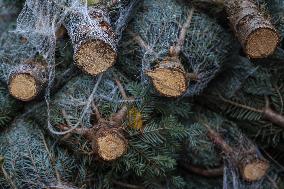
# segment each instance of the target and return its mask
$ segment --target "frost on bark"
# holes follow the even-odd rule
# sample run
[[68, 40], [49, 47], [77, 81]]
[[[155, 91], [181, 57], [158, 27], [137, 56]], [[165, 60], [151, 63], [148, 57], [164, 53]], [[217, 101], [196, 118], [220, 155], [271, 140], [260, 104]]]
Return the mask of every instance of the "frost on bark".
[[106, 9], [95, 7], [90, 7], [87, 14], [80, 9], [75, 9], [69, 12], [65, 19], [64, 24], [72, 41], [74, 50], [74, 60], [76, 65], [85, 72], [94, 76], [100, 73], [105, 71], [115, 63], [117, 55], [115, 38], [114, 33], [110, 24], [110, 21], [108, 13]]
[[8, 82], [8, 86], [10, 94], [14, 97], [20, 100], [25, 101], [29, 101], [33, 99], [39, 95], [46, 84], [48, 80], [47, 79], [47, 74], [46, 70], [47, 66], [45, 62], [41, 60], [32, 59], [27, 61], [23, 64], [18, 65], [14, 68], [10, 74]]
[[[233, 45], [229, 34], [212, 19], [206, 15], [197, 10], [177, 2], [169, 0], [159, 0], [155, 1], [145, 0], [142, 5], [144, 9], [139, 10], [131, 25], [126, 32], [125, 42], [122, 46], [122, 52], [118, 62], [122, 64], [122, 70], [125, 65], [125, 72], [131, 75], [141, 76], [141, 80], [146, 83], [150, 80], [159, 94], [166, 97], [193, 96], [201, 93], [219, 70]], [[132, 68], [136, 66], [135, 70]]]
[[264, 15], [253, 0], [225, 0], [224, 2], [226, 11], [231, 24], [233, 29], [241, 44], [246, 54], [251, 58], [264, 58], [270, 55], [274, 52], [277, 47], [280, 40], [280, 36], [268, 17]]

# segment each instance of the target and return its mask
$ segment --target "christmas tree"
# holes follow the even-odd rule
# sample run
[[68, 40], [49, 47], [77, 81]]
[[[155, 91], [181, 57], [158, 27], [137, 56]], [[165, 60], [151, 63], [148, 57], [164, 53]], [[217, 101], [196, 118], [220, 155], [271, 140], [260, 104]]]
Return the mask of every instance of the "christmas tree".
[[284, 187], [283, 171], [284, 143], [284, 48], [282, 39], [284, 35], [284, 3], [280, 0], [100, 0], [22, 0], [14, 1], [0, 0], [0, 144], [0, 189], [37, 189], [41, 188], [60, 189], [165, 189], [220, 189], [279, 189]]

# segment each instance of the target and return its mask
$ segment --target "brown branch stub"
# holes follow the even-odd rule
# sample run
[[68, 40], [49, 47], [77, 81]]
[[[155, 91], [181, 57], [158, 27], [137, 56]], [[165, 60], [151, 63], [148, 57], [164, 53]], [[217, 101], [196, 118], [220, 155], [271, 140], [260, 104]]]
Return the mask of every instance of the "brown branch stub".
[[192, 8], [188, 11], [188, 15], [187, 18], [180, 31], [179, 37], [176, 43], [177, 44], [173, 46], [175, 47], [170, 49], [170, 53], [169, 53], [170, 55], [179, 56], [180, 53], [183, 48], [184, 45], [187, 32], [188, 29], [191, 23], [194, 12], [194, 8]]
[[137, 189], [146, 189], [144, 187], [140, 186], [127, 183], [125, 183], [120, 181], [112, 180], [112, 182], [116, 185], [123, 187], [122, 188]]
[[268, 106], [269, 107], [265, 107], [263, 110], [263, 117], [267, 120], [268, 120], [277, 125], [283, 128], [284, 128], [284, 116], [279, 113], [275, 111], [270, 107]]
[[279, 34], [268, 18], [265, 17], [265, 16], [258, 7], [253, 0], [224, 0], [224, 4], [226, 9], [227, 14], [233, 29], [241, 44], [246, 54], [251, 58], [264, 58], [270, 55], [274, 52], [278, 45], [280, 41], [280, 36]]
[[28, 101], [32, 100], [38, 96], [41, 92], [43, 88], [47, 81], [47, 77], [46, 62], [42, 60], [32, 59], [33, 60], [29, 60], [24, 63], [17, 66], [15, 68], [10, 74], [8, 84], [9, 91], [12, 96], [22, 101]]
[[60, 39], [65, 38], [63, 37], [67, 36], [67, 30], [66, 29], [62, 24], [56, 31], [55, 35], [57, 40]]
[[226, 99], [220, 95], [219, 96], [219, 97], [222, 101], [230, 104], [234, 106], [238, 107], [251, 111], [255, 112], [260, 113], [262, 114], [263, 118], [272, 123], [284, 128], [284, 116], [278, 112], [277, 112], [270, 107], [269, 97], [265, 97], [265, 104], [264, 108], [260, 109], [256, 108], [243, 104], [238, 103], [231, 100]]
[[87, 15], [81, 10], [74, 10], [69, 13], [65, 20], [64, 25], [67, 30], [69, 35], [71, 38], [74, 50], [74, 56], [75, 64], [81, 69], [85, 72], [89, 74], [94, 76], [105, 71], [112, 66], [113, 66], [117, 58], [116, 42], [114, 33], [110, 24], [110, 21], [107, 10], [103, 9], [104, 8], [89, 7], [89, 14]]
[[226, 154], [230, 155], [234, 153], [234, 149], [226, 143], [226, 142], [219, 133], [218, 133], [212, 129], [211, 130], [210, 126], [205, 123], [203, 125], [206, 127], [208, 132], [207, 135], [210, 139], [211, 140]]

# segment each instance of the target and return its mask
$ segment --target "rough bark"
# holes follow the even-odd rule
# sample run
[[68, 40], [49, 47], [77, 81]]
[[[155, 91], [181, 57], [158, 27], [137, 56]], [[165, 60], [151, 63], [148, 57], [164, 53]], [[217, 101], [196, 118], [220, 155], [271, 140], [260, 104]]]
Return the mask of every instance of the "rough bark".
[[10, 74], [8, 84], [9, 91], [12, 96], [22, 101], [29, 101], [35, 99], [42, 90], [46, 84], [47, 82], [46, 64], [44, 61], [33, 59], [34, 60], [29, 60], [24, 63], [19, 65], [14, 68]]
[[57, 41], [59, 39], [60, 39], [64, 38], [67, 34], [67, 30], [66, 29], [62, 24], [57, 30], [55, 34], [56, 36]]
[[94, 7], [90, 7], [88, 11], [89, 11], [89, 15], [85, 13], [81, 9], [75, 10], [70, 11], [65, 20], [64, 25], [67, 30], [72, 42], [74, 50], [74, 56], [75, 64], [81, 69], [85, 72], [94, 76], [100, 73], [105, 71], [115, 63], [117, 55], [116, 42], [107, 11], [106, 10]]
[[225, 8], [232, 27], [244, 50], [248, 57], [253, 58], [264, 58], [272, 54], [275, 50], [280, 40], [280, 36], [268, 18], [261, 11], [253, 0], [224, 0]]

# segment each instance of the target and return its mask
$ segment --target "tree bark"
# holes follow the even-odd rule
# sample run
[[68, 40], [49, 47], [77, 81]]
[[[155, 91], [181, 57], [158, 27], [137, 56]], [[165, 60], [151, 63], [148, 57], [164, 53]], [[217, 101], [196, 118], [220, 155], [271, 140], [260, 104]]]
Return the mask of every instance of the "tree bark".
[[110, 24], [110, 20], [107, 11], [102, 8], [90, 7], [88, 11], [81, 8], [75, 9], [69, 12], [64, 21], [64, 25], [67, 30], [72, 42], [74, 50], [74, 60], [76, 65], [85, 72], [94, 76], [100, 73], [105, 71], [115, 63], [117, 55], [116, 42], [115, 38], [114, 33]]
[[232, 27], [244, 50], [248, 57], [253, 58], [264, 58], [270, 55], [274, 52], [277, 47], [280, 40], [280, 36], [270, 21], [270, 19], [265, 16], [261, 11], [256, 4], [254, 0], [224, 0], [225, 8]]
[[48, 80], [47, 77], [46, 66], [47, 66], [45, 62], [40, 60], [32, 59], [34, 60], [29, 60], [22, 64], [15, 66], [15, 67], [11, 72], [9, 76], [8, 85], [9, 91], [12, 96], [22, 101], [28, 101], [32, 100], [39, 95], [46, 84]]
[[265, 107], [267, 108], [264, 108], [263, 113], [263, 117], [268, 120], [277, 125], [283, 128], [284, 128], [284, 116], [273, 110], [269, 107]]

